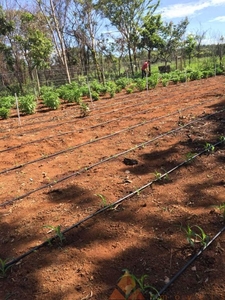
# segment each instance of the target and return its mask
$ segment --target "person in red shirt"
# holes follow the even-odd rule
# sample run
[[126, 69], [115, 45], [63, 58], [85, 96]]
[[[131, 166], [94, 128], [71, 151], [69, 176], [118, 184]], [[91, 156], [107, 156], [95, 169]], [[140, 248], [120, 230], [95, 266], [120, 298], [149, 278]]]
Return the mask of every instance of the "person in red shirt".
[[146, 77], [147, 71], [147, 69], [149, 65], [150, 61], [148, 60], [147, 60], [143, 63], [142, 68], [142, 78]]

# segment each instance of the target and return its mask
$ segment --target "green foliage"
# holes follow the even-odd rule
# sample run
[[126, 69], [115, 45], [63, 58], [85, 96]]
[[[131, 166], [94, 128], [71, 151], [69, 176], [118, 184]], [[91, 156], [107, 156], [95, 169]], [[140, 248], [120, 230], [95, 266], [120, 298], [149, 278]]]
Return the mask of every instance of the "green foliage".
[[21, 111], [22, 112], [26, 114], [34, 114], [36, 110], [37, 103], [34, 96], [32, 95], [27, 95], [25, 96], [20, 96], [18, 101], [19, 103], [19, 108]]
[[191, 152], [188, 152], [186, 155], [186, 160], [189, 162], [191, 162], [196, 154]]
[[64, 239], [65, 241], [65, 237], [61, 231], [61, 226], [59, 225], [57, 226], [45, 225], [44, 228], [48, 228], [54, 231], [56, 235], [59, 239], [60, 241], [61, 246], [63, 242]]
[[135, 80], [137, 90], [140, 91], [140, 92], [145, 90], [146, 88], [146, 79], [143, 79], [139, 78]]
[[107, 83], [107, 91], [109, 94], [112, 99], [114, 97], [117, 90], [117, 86], [115, 82], [114, 81], [110, 81], [108, 82]]
[[92, 91], [91, 96], [92, 96], [92, 100], [95, 101], [99, 100], [99, 95], [96, 91]]
[[7, 271], [12, 267], [12, 266], [13, 265], [7, 266], [7, 262], [9, 261], [8, 259], [4, 260], [0, 258], [0, 278], [5, 278], [6, 276]]
[[88, 105], [89, 104], [83, 103], [85, 102], [80, 102], [80, 117], [85, 117], [90, 113], [90, 109]]
[[3, 119], [7, 119], [9, 117], [10, 113], [10, 109], [6, 107], [0, 107], [0, 117]]
[[92, 93], [93, 91], [99, 94], [100, 95], [105, 95], [107, 92], [107, 87], [102, 84], [101, 84], [96, 80], [95, 80], [91, 82], [90, 86]]
[[215, 148], [212, 144], [208, 143], [205, 143], [204, 148], [205, 151], [210, 152], [214, 152]]
[[121, 86], [123, 90], [124, 89], [132, 82], [132, 79], [131, 78], [123, 77], [118, 79], [117, 79], [115, 83], [116, 83], [117, 86]]
[[43, 101], [44, 105], [52, 109], [58, 109], [60, 105], [59, 95], [56, 91], [52, 90], [48, 90], [48, 91], [46, 90], [41, 96], [41, 97]]
[[82, 93], [82, 92], [78, 86], [77, 84], [73, 83], [72, 84], [68, 84], [64, 85], [57, 89], [57, 91], [59, 95], [60, 98], [69, 102], [70, 103], [71, 103], [75, 102], [79, 104], [81, 99]]
[[198, 80], [202, 78], [202, 72], [198, 70], [193, 70], [190, 74], [190, 79], [191, 81], [196, 80]]
[[[181, 227], [184, 232], [185, 232], [186, 236], [186, 238], [189, 244], [193, 247], [195, 247], [196, 243], [200, 243], [202, 247], [205, 247], [209, 241], [209, 236], [205, 233], [201, 227], [197, 225], [191, 226], [188, 225], [187, 228]], [[194, 232], [193, 228], [197, 229]]]
[[163, 87], [169, 86], [168, 85], [170, 80], [167, 78], [162, 78], [161, 80]]
[[107, 201], [105, 197], [106, 196], [104, 196], [101, 194], [96, 194], [94, 195], [100, 197], [101, 201], [101, 207], [105, 207], [109, 204], [107, 204]]
[[133, 93], [136, 88], [136, 83], [132, 82], [134, 83], [130, 83], [127, 87], [126, 85], [126, 89], [125, 87], [127, 93], [129, 94]]
[[222, 204], [214, 207], [218, 209], [222, 212], [224, 222], [225, 220], [225, 203]]
[[5, 107], [3, 108], [8, 108], [8, 109], [12, 108], [15, 103], [15, 97], [11, 96], [4, 96], [6, 97], [1, 97], [0, 100], [0, 108]]

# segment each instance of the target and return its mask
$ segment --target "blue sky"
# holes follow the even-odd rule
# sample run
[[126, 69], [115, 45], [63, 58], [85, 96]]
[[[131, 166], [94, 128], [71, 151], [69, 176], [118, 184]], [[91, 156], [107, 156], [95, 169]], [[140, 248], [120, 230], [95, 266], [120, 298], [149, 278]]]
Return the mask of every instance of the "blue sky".
[[187, 32], [195, 34], [198, 33], [202, 33], [206, 30], [206, 36], [205, 43], [218, 42], [219, 38], [223, 36], [225, 40], [225, 0], [167, 0], [160, 0], [159, 12], [161, 13], [163, 21], [172, 21], [176, 24], [187, 16], [189, 20], [189, 24], [187, 30]]

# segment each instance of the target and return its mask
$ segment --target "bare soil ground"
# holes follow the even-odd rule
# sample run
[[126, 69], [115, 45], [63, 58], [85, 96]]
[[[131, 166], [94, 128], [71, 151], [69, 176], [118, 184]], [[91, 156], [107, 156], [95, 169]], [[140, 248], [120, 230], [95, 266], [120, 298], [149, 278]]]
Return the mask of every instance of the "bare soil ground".
[[[222, 212], [215, 207], [225, 202], [225, 144], [219, 144], [196, 157], [188, 163], [183, 163], [190, 153], [201, 153], [208, 146], [217, 143], [220, 137], [225, 135], [225, 76], [211, 78], [165, 87], [159, 86], [152, 90], [129, 94], [122, 92], [111, 99], [106, 96], [95, 102], [89, 104], [91, 111], [88, 117], [81, 118], [78, 105], [62, 103], [60, 110], [51, 111], [40, 105], [35, 115], [21, 116], [21, 126], [15, 113], [10, 119], [0, 121], [0, 258], [4, 261], [19, 258], [28, 252], [9, 269], [5, 278], [0, 279], [0, 299], [73, 300], [89, 299], [108, 300], [125, 268], [139, 278], [143, 275], [148, 275], [147, 283], [160, 291], [191, 259], [201, 248], [200, 243], [189, 244], [183, 228], [199, 225], [211, 239], [224, 227]], [[224, 232], [185, 270], [163, 293], [162, 299], [225, 299], [225, 236]], [[33, 249], [56, 234], [48, 226], [60, 226], [65, 238], [62, 242], [57, 238], [34, 251]], [[159, 175], [169, 171], [169, 175], [152, 183]], [[132, 159], [135, 164], [124, 164]]]

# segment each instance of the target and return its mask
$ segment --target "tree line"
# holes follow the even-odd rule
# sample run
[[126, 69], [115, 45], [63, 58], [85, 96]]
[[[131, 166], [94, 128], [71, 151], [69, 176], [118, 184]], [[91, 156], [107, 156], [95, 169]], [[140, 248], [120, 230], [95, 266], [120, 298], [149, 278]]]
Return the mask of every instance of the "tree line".
[[[123, 61], [128, 62], [129, 72], [133, 75], [137, 72], [141, 58], [146, 58], [152, 63], [159, 61], [166, 65], [173, 59], [181, 57], [190, 64], [193, 56], [199, 57], [213, 54], [219, 57], [221, 65], [223, 57], [224, 37], [220, 38], [217, 45], [206, 46], [202, 45], [206, 32], [202, 32], [194, 34], [187, 34], [189, 21], [186, 17], [177, 24], [170, 22], [163, 22], [159, 10], [161, 1], [145, 0], [44, 0], [30, 0], [28, 4], [21, 5], [15, 0], [10, 2], [11, 7], [6, 0], [0, 7], [0, 86], [9, 88], [16, 85], [22, 93], [25, 85], [29, 82], [37, 81], [40, 85], [40, 76], [48, 76], [49, 72], [62, 73], [65, 77], [65, 82], [71, 83], [74, 73], [84, 76], [92, 73], [101, 82], [105, 82], [105, 71], [109, 72], [116, 64], [116, 71], [119, 75], [124, 72]], [[151, 75], [151, 63], [148, 69]]]

